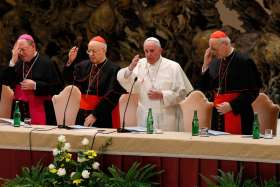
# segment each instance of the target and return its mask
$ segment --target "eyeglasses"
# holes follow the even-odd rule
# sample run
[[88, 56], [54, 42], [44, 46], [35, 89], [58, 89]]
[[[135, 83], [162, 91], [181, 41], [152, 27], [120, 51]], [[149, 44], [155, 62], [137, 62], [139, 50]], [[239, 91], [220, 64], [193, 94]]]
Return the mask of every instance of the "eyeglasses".
[[91, 49], [89, 49], [85, 52], [90, 55], [92, 54], [96, 54], [98, 51]]

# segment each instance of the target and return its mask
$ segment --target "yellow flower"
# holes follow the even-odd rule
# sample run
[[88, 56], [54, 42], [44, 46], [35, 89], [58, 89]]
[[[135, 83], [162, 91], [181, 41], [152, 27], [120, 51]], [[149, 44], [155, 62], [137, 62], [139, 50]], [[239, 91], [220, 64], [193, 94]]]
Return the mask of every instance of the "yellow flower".
[[57, 169], [55, 168], [53, 168], [49, 170], [50, 172], [55, 174], [56, 172], [57, 174]]
[[82, 179], [75, 179], [74, 181], [73, 179], [73, 184], [78, 185], [84, 180]]
[[69, 162], [71, 160], [72, 156], [72, 154], [71, 153], [67, 153], [65, 157], [66, 162]]
[[97, 156], [96, 152], [93, 150], [89, 150], [84, 153], [89, 157], [87, 158], [91, 159]]

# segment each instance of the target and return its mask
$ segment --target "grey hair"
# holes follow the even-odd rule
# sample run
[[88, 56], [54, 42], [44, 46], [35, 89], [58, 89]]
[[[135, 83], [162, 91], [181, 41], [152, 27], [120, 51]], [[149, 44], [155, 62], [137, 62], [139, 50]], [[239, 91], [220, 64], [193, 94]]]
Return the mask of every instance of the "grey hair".
[[151, 41], [157, 45], [157, 46], [161, 48], [161, 44], [159, 40], [157, 38], [153, 37], [150, 37], [145, 40], [143, 45], [144, 45], [148, 42]]
[[97, 41], [91, 41], [88, 43], [93, 42], [95, 42], [102, 46], [104, 49], [106, 53], [107, 51], [107, 45], [108, 44]]
[[220, 43], [232, 44], [231, 43], [231, 42], [230, 38], [226, 36], [227, 37], [221, 38], [211, 38], [210, 41], [212, 40], [216, 40], [217, 41]]
[[107, 44], [106, 43], [102, 43], [104, 44], [104, 48], [107, 53]]
[[107, 52], [107, 44], [105, 43], [100, 42], [96, 41], [99, 43], [103, 46], [105, 51]]

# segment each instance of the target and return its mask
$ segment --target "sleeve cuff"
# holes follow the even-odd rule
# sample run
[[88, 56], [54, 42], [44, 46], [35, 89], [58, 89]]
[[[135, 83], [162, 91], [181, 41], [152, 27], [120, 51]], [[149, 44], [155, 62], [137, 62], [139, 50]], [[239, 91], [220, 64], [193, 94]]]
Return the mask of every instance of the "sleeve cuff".
[[16, 65], [12, 62], [12, 58], [9, 63], [9, 67], [14, 67]]
[[206, 72], [208, 68], [209, 67], [204, 67], [202, 66], [201, 70], [202, 74]]
[[163, 90], [162, 93], [162, 97], [163, 105], [167, 106], [169, 103], [167, 97], [168, 99], [168, 95], [172, 94], [172, 92], [167, 90]]
[[128, 67], [125, 69], [124, 78], [127, 79], [130, 75], [131, 77], [131, 75], [133, 71], [130, 71]]

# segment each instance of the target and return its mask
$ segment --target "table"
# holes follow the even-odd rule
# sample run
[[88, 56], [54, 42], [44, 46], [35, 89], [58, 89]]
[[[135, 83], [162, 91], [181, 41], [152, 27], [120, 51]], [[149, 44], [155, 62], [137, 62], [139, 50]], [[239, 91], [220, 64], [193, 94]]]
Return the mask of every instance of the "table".
[[280, 158], [280, 138], [255, 140], [250, 138], [245, 138], [239, 135], [212, 136], [210, 137], [192, 137], [190, 133], [178, 132], [166, 132], [162, 134], [116, 133], [116, 129], [105, 129], [102, 133], [94, 129], [87, 129], [71, 130], [61, 129], [51, 126], [32, 126], [35, 128], [16, 128], [9, 125], [0, 125], [0, 153], [1, 157], [0, 164], [0, 177], [5, 178], [12, 178], [20, 171], [22, 166], [29, 166], [36, 163], [38, 160], [43, 159], [43, 164], [48, 165], [52, 160], [52, 150], [56, 145], [58, 136], [62, 134], [66, 136], [67, 142], [71, 143], [71, 149], [74, 153], [82, 148], [80, 143], [85, 136], [92, 141], [94, 137], [94, 149], [98, 150], [101, 145], [105, 143], [108, 138], [112, 138], [112, 145], [109, 146], [102, 161], [103, 167], [113, 164], [125, 170], [135, 161], [139, 161], [143, 164], [152, 163], [157, 165], [157, 169], [165, 169], [164, 173], [159, 179], [161, 186], [188, 186], [192, 187], [196, 185], [202, 186], [206, 186], [202, 180], [200, 174], [207, 176], [216, 175], [218, 169], [229, 171], [238, 172], [241, 165], [244, 166], [245, 177], [254, 177], [258, 176], [263, 179], [267, 179], [273, 176], [278, 177]]

